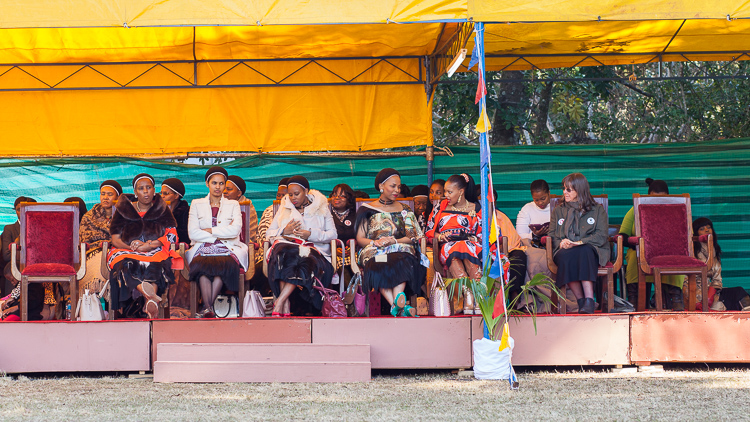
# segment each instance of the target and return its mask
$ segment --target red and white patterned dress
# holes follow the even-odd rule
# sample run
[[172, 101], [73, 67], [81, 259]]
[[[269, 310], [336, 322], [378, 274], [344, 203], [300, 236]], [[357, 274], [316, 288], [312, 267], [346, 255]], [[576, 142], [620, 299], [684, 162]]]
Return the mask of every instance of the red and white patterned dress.
[[435, 208], [430, 216], [426, 236], [430, 242], [434, 237], [444, 233], [455, 236], [468, 237], [468, 240], [457, 240], [441, 243], [439, 247], [439, 259], [444, 266], [449, 267], [453, 259], [465, 259], [480, 266], [482, 262], [481, 227], [481, 209], [477, 203], [474, 213], [470, 213], [453, 210], [446, 199], [441, 202], [440, 206]]

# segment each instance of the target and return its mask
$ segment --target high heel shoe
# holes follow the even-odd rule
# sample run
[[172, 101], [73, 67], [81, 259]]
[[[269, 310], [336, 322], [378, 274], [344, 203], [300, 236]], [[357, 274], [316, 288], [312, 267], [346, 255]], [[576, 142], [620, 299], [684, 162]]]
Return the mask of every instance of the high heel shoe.
[[476, 314], [475, 310], [476, 306], [473, 294], [467, 287], [463, 287], [462, 291], [463, 297], [463, 315], [471, 315]]

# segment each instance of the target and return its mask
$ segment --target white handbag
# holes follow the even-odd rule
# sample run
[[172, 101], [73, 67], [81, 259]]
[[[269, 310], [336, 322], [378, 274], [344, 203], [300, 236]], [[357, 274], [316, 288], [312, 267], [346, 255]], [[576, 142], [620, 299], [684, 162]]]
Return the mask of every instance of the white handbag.
[[226, 295], [218, 295], [214, 302], [214, 313], [217, 318], [239, 318], [239, 309], [237, 297], [233, 295], [228, 296]]
[[262, 296], [260, 292], [255, 290], [248, 290], [244, 298], [243, 311], [242, 317], [246, 318], [265, 317], [266, 310], [266, 306]]
[[80, 321], [102, 321], [104, 318], [104, 311], [101, 304], [99, 295], [91, 293], [87, 288], [83, 295], [79, 300], [76, 312], [76, 318]]

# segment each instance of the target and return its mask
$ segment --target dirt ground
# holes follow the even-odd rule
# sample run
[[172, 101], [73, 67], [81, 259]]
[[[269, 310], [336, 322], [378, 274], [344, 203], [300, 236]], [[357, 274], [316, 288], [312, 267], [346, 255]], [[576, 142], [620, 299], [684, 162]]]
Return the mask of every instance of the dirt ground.
[[715, 369], [697, 366], [668, 368], [661, 373], [614, 374], [608, 370], [567, 369], [519, 370], [520, 390], [510, 391], [507, 382], [481, 381], [445, 372], [413, 373], [380, 372], [368, 383], [338, 384], [156, 384], [147, 379], [132, 379], [125, 375], [99, 376], [0, 376], [0, 420], [163, 421], [185, 421], [264, 420], [268, 421], [319, 420], [385, 421], [396, 420], [422, 421], [531, 420], [750, 420], [750, 366]]

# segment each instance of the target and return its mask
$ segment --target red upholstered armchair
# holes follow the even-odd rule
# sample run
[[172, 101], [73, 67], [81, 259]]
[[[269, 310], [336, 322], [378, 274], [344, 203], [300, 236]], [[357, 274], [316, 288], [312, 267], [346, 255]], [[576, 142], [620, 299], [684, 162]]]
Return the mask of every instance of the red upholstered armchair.
[[79, 208], [77, 203], [22, 203], [20, 211], [20, 224], [21, 228], [20, 241], [21, 252], [19, 269], [16, 264], [17, 244], [11, 244], [11, 269], [14, 276], [21, 281], [21, 321], [28, 321], [28, 284], [45, 282], [60, 283], [68, 283], [70, 288], [71, 315], [75, 315], [78, 299], [78, 282], [85, 274], [85, 244], [81, 243], [79, 248]]
[[[645, 275], [653, 275], [657, 312], [663, 309], [661, 290], [661, 275], [688, 275], [688, 310], [692, 311], [696, 310], [696, 275], [701, 274], [702, 280], [706, 280], [707, 271], [713, 264], [713, 247], [712, 238], [709, 234], [706, 240], [709, 247], [707, 264], [694, 257], [693, 243], [701, 239], [692, 236], [692, 226], [691, 203], [689, 194], [675, 195], [652, 195], [644, 196], [633, 194], [635, 221], [635, 236], [630, 238], [630, 243], [638, 245], [637, 251], [639, 266], [639, 282], [638, 311], [645, 310], [646, 299], [645, 292]], [[708, 310], [708, 282], [702, 282], [702, 310]]]
[[[602, 294], [607, 293], [607, 302], [606, 309], [602, 308], [604, 312], [611, 312], [614, 307], [614, 274], [618, 272], [622, 267], [623, 255], [623, 241], [621, 236], [612, 236], [609, 241], [616, 245], [615, 262], [609, 262], [604, 266], [598, 268], [598, 277], [606, 277], [607, 283], [603, 285]], [[543, 236], [542, 243], [546, 246], [548, 267], [553, 276], [557, 274], [557, 266], [553, 259], [553, 249], [552, 242], [549, 236]], [[592, 195], [595, 201], [604, 207], [605, 212], [608, 214], [608, 195]], [[550, 195], [550, 214], [561, 198], [562, 197], [558, 195]], [[557, 304], [558, 297], [553, 294], [553, 301], [557, 305], [559, 313], [566, 314], [566, 308], [565, 304]], [[565, 288], [563, 288], [563, 299], [565, 296]]]

